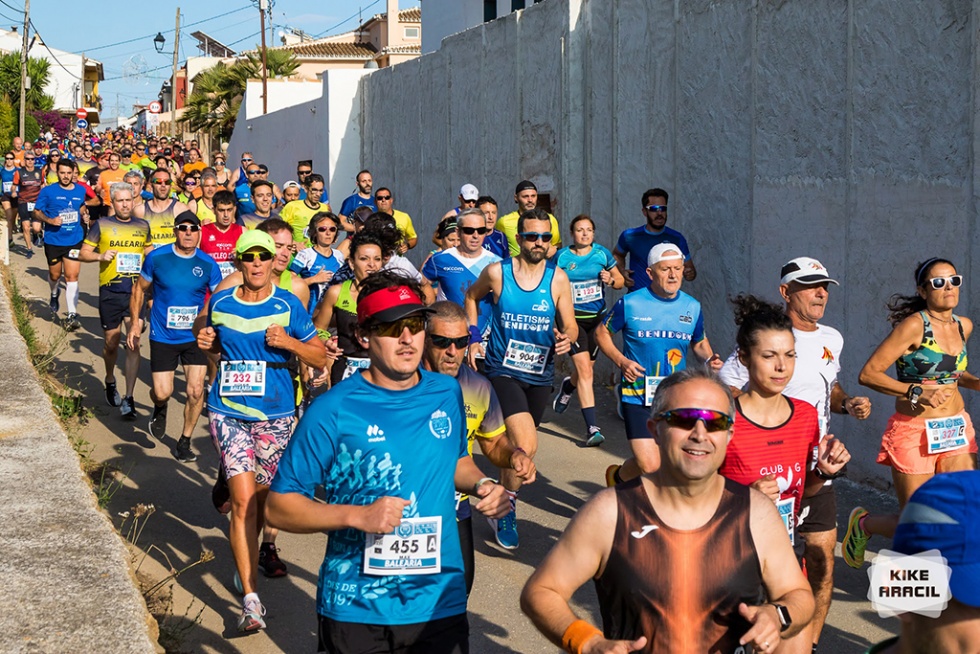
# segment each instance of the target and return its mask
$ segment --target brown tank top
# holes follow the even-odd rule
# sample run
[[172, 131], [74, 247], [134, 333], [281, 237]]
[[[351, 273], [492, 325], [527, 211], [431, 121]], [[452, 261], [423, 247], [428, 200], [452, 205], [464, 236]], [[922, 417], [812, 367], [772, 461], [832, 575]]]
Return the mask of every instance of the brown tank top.
[[738, 613], [739, 602], [757, 606], [765, 600], [760, 565], [750, 530], [750, 497], [748, 488], [727, 480], [715, 515], [702, 528], [686, 531], [673, 529], [660, 520], [639, 478], [616, 487], [618, 518], [611, 552], [602, 576], [595, 580], [606, 639], [633, 639], [645, 635], [649, 642], [642, 652], [680, 654], [751, 654], [752, 646], [740, 646], [738, 640], [750, 626]]

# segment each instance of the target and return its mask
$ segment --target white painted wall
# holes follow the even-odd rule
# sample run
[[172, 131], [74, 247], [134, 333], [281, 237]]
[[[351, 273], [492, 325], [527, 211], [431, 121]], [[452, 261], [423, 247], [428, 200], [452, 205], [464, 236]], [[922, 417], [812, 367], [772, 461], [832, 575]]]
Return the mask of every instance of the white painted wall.
[[[269, 113], [294, 106], [320, 98], [322, 94], [322, 85], [320, 81], [295, 81], [279, 78], [267, 80], [269, 96], [267, 104], [267, 109]], [[245, 98], [242, 103], [244, 107], [248, 118], [261, 117], [263, 112], [262, 93], [262, 80], [248, 80]]]
[[[81, 55], [65, 52], [53, 47], [49, 48], [37, 41], [29, 53], [31, 57], [46, 59], [50, 62], [49, 82], [45, 88], [45, 93], [52, 96], [55, 102], [54, 106], [56, 110], [74, 110], [79, 107], [85, 92], [73, 88], [73, 84], [81, 86], [84, 69]], [[0, 30], [0, 52], [19, 52], [22, 48], [22, 35], [5, 30]]]

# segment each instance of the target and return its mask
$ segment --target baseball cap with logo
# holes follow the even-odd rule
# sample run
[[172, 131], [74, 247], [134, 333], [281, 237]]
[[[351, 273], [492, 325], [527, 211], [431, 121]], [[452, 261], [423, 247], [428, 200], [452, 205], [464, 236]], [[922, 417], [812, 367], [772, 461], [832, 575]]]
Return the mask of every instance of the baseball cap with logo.
[[673, 243], [666, 242], [655, 245], [650, 251], [648, 255], [648, 266], [651, 267], [660, 262], [672, 260], [684, 260], [685, 258], [679, 246]]
[[828, 283], [839, 285], [839, 282], [831, 278], [826, 268], [818, 260], [807, 257], [798, 257], [784, 264], [780, 272], [780, 284], [788, 284], [794, 281], [804, 285]]
[[478, 188], [471, 184], [464, 184], [461, 188], [459, 194], [464, 200], [469, 200], [476, 201], [479, 197], [479, 193]]
[[363, 325], [370, 320], [374, 323], [383, 323], [394, 322], [412, 314], [419, 314], [426, 315], [432, 312], [412, 290], [406, 286], [400, 285], [380, 289], [367, 296], [358, 298], [357, 315], [358, 325]]

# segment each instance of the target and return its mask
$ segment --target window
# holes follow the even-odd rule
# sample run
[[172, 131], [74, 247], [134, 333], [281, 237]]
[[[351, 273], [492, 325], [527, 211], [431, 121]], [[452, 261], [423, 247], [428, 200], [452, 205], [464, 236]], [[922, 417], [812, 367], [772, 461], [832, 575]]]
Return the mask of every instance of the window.
[[484, 22], [488, 22], [496, 19], [497, 17], [496, 0], [484, 0]]
[[404, 27], [404, 38], [409, 39], [419, 39], [419, 27]]
[[525, 0], [511, 0], [512, 7], [511, 11], [521, 10], [525, 8]]

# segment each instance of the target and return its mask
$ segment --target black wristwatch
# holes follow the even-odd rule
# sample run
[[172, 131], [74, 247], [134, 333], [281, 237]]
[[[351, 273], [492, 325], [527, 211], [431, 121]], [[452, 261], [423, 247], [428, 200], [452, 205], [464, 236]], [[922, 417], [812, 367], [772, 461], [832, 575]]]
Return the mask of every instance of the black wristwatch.
[[780, 632], [784, 632], [792, 626], [792, 618], [786, 606], [774, 603], [770, 603], [776, 610], [781, 625]]
[[922, 395], [923, 391], [922, 387], [918, 385], [912, 384], [909, 388], [906, 393], [906, 398], [913, 406], [917, 405], [920, 396]]
[[814, 472], [817, 477], [826, 481], [830, 481], [838, 478], [844, 476], [845, 472], [843, 468], [836, 473], [832, 474], [826, 473], [819, 469], [819, 467], [814, 467]]

